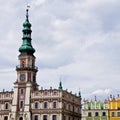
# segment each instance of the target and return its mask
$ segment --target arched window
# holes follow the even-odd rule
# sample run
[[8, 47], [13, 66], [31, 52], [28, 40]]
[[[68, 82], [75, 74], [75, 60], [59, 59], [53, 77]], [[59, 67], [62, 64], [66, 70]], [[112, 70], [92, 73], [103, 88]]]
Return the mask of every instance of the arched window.
[[[103, 111], [102, 116], [106, 116], [106, 112], [104, 112]], [[120, 116], [120, 111], [119, 113], [118, 111], [119, 115], [117, 116]]]
[[7, 110], [9, 106], [8, 103], [5, 103], [5, 109]]
[[48, 103], [46, 102], [44, 102], [44, 108], [48, 108]]
[[95, 116], [99, 116], [99, 113], [97, 112], [95, 112]]
[[23, 120], [23, 117], [20, 117], [19, 120]]
[[34, 108], [37, 109], [39, 108], [39, 103], [37, 102], [34, 103]]

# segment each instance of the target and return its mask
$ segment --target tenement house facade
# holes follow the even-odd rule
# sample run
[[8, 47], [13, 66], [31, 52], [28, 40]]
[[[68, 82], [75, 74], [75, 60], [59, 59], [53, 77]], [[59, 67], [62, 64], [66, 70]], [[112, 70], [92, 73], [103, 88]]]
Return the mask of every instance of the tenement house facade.
[[81, 120], [81, 98], [80, 91], [78, 95], [73, 94], [65, 90], [63, 90], [61, 80], [57, 89], [53, 89], [51, 88], [46, 90], [42, 89], [39, 90], [38, 86], [36, 79], [36, 75], [38, 71], [38, 69], [35, 65], [35, 59], [36, 59], [34, 55], [35, 50], [32, 45], [31, 40], [31, 25], [29, 21], [28, 14], [28, 8], [26, 11], [26, 19], [24, 23], [23, 24], [23, 31], [22, 29], [23, 35], [22, 40], [22, 44], [19, 49], [20, 54], [18, 55], [19, 65], [16, 66], [17, 76], [17, 80], [15, 81], [13, 91], [4, 91], [0, 92], [0, 120]]

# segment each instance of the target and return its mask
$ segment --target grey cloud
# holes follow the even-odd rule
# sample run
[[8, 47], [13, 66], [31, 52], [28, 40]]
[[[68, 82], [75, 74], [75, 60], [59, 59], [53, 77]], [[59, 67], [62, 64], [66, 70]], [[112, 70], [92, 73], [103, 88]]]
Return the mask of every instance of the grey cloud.
[[[79, 0], [69, 0], [69, 2], [66, 0], [48, 0], [50, 1], [45, 0], [41, 1], [37, 0], [30, 0], [31, 7], [29, 13], [30, 21], [32, 24], [32, 39], [33, 39], [32, 43], [36, 51], [35, 55], [37, 60], [37, 67], [38, 65], [40, 70], [38, 73], [38, 82], [43, 86], [48, 87], [44, 81], [48, 81], [52, 86], [57, 86], [59, 81], [59, 76], [64, 75], [63, 80], [64, 88], [68, 88], [73, 91], [77, 91], [79, 88], [84, 89], [93, 89], [90, 91], [95, 91], [98, 87], [102, 88], [101, 83], [104, 88], [110, 88], [111, 86], [118, 87], [116, 83], [120, 80], [119, 71], [119, 50], [120, 52], [119, 43], [120, 45], [119, 39], [120, 27], [119, 23], [120, 19], [118, 14], [120, 2], [116, 0], [95, 0], [85, 0], [87, 1]], [[0, 51], [1, 56], [0, 57], [1, 59], [0, 66], [5, 67], [11, 63], [11, 68], [18, 64], [17, 59], [18, 54], [18, 49], [22, 43], [22, 24], [25, 19], [25, 8], [26, 4], [23, 0], [19, 1], [12, 0], [8, 5], [5, 1], [1, 1], [2, 6], [0, 9], [4, 12], [0, 13], [1, 19], [0, 26], [3, 30], [0, 31], [0, 42], [2, 51]], [[15, 81], [15, 75], [10, 75], [11, 77], [4, 76], [0, 74], [1, 78], [11, 82]], [[10, 13], [11, 17], [8, 17]], [[75, 88], [74, 86], [79, 86]]]

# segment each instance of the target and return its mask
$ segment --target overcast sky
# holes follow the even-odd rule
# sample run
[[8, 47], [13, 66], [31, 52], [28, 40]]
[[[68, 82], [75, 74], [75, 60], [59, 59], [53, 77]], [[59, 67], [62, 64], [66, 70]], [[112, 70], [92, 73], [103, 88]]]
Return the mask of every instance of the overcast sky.
[[42, 87], [48, 89], [52, 86], [54, 88], [58, 88], [59, 82], [61, 80], [64, 88], [77, 94], [80, 88], [83, 97], [87, 98], [88, 96], [101, 95], [106, 95], [106, 99], [109, 94], [114, 93], [119, 94], [120, 90], [120, 25], [120, 0], [18, 0], [20, 1], [14, 0], [0, 0], [0, 61], [0, 91], [4, 88], [7, 90], [11, 90], [13, 88], [13, 84], [17, 77], [16, 74], [15, 68], [18, 63], [18, 57], [19, 53], [18, 50], [22, 43], [22, 25], [25, 20], [25, 12], [27, 4], [31, 5], [30, 6], [29, 15], [29, 20], [32, 25], [32, 44], [36, 51], [35, 55], [36, 57], [36, 65], [39, 69], [37, 76], [37, 81], [41, 88]]

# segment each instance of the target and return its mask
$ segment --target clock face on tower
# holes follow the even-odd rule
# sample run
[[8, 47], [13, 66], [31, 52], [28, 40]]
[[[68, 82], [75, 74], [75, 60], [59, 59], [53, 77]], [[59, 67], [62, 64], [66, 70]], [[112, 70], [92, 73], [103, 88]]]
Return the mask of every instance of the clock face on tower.
[[25, 80], [25, 74], [21, 74], [20, 76], [20, 80], [23, 81]]

